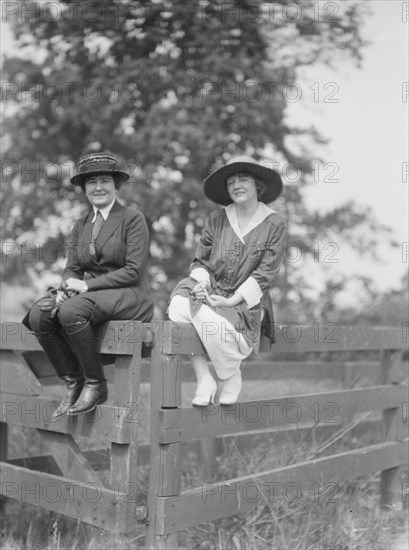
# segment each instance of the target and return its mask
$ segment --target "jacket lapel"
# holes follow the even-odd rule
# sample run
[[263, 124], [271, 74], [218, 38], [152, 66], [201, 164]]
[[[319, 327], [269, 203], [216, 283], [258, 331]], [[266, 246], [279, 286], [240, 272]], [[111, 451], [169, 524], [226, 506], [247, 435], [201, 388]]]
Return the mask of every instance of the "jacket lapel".
[[96, 240], [96, 247], [100, 256], [101, 250], [108, 239], [112, 234], [116, 230], [120, 224], [123, 216], [124, 207], [116, 200], [105, 222], [104, 223]]
[[91, 211], [87, 217], [84, 224], [81, 235], [81, 240], [85, 243], [90, 243], [92, 238], [92, 224], [93, 212]]

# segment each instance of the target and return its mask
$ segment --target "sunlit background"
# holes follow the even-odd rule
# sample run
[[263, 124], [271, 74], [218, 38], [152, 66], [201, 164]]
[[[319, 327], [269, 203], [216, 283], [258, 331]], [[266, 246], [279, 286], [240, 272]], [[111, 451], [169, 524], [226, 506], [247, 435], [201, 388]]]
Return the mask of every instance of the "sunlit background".
[[[353, 248], [333, 231], [328, 238], [306, 244], [313, 253], [308, 259], [302, 251], [288, 249], [286, 258], [291, 268], [296, 262], [303, 279], [308, 280], [309, 288], [305, 288], [305, 296], [312, 300], [321, 300], [328, 282], [343, 280], [343, 285], [337, 292], [333, 302], [341, 307], [365, 308], [373, 296], [382, 304], [382, 296], [393, 290], [401, 292], [403, 279], [407, 271], [406, 244], [408, 240], [408, 190], [406, 170], [408, 143], [408, 100], [406, 92], [408, 58], [407, 17], [404, 3], [384, 1], [367, 2], [367, 11], [360, 29], [366, 44], [361, 50], [362, 59], [359, 67], [342, 54], [342, 43], [339, 55], [333, 54], [330, 67], [318, 61], [309, 66], [297, 69], [296, 88], [299, 98], [294, 102], [294, 95], [287, 97], [286, 122], [289, 126], [307, 127], [313, 123], [326, 143], [317, 144], [304, 135], [295, 142], [293, 137], [288, 137], [288, 147], [297, 150], [303, 147], [317, 163], [307, 185], [300, 191], [306, 206], [324, 214], [352, 200], [363, 207], [370, 207], [377, 221], [392, 230], [388, 233], [374, 234], [376, 258], [366, 254], [358, 247]], [[37, 230], [61, 232], [66, 235], [80, 208], [78, 204], [67, 210], [70, 203], [66, 200], [55, 203], [55, 212], [44, 221], [35, 220]], [[2, 57], [21, 56], [42, 62], [41, 53], [27, 47], [18, 51], [9, 24], [2, 23]], [[153, 263], [152, 273], [161, 311], [174, 281]], [[34, 291], [39, 292], [46, 283], [59, 281], [63, 261], [39, 278], [32, 273]], [[9, 318], [18, 317], [35, 294], [31, 291], [24, 302], [7, 300], [2, 313]], [[159, 219], [151, 219], [153, 229], [163, 233], [172, 232], [172, 219], [164, 215]], [[353, 230], [352, 235], [356, 242], [371, 240], [371, 228], [369, 223]], [[185, 242], [193, 243], [198, 227], [188, 221]], [[8, 273], [3, 290], [3, 298], [15, 284]], [[161, 242], [154, 240], [151, 252], [158, 258], [161, 253]], [[160, 177], [157, 173], [150, 182], [151, 190], [160, 189]], [[293, 46], [290, 40], [281, 51], [288, 49], [290, 61]], [[3, 103], [4, 114], [17, 107]], [[274, 158], [274, 149], [266, 147], [264, 153]], [[170, 168], [157, 168], [168, 175]], [[299, 182], [286, 181], [290, 188]], [[12, 208], [2, 216], [14, 215]], [[173, 171], [176, 184], [180, 175]], [[294, 310], [282, 319], [288, 321]], [[171, 104], [173, 95], [168, 95], [167, 101]], [[277, 160], [282, 164], [283, 159], [277, 154]], [[192, 246], [187, 254], [194, 253]]]

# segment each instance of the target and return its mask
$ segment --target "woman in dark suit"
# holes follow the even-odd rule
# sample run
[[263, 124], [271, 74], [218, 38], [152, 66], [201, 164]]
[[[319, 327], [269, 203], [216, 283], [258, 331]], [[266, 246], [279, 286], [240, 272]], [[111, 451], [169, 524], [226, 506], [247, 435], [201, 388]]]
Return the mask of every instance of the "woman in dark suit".
[[72, 231], [67, 262], [63, 275], [62, 289], [56, 296], [57, 315], [52, 314], [52, 307], [44, 298], [35, 303], [25, 317], [23, 323], [34, 332], [60, 378], [65, 381], [67, 392], [62, 402], [53, 414], [53, 418], [57, 419], [65, 414], [76, 415], [91, 411], [99, 404], [106, 401], [108, 392], [100, 355], [96, 350], [95, 327], [107, 321], [115, 319], [149, 321], [153, 318], [153, 304], [147, 277], [148, 269], [149, 236], [145, 218], [140, 211], [124, 207], [116, 200], [116, 190], [130, 177], [127, 173], [120, 170], [117, 158], [110, 153], [93, 153], [82, 157], [79, 162], [79, 173], [70, 179], [72, 184], [81, 186], [92, 207], [91, 212], [76, 222]]

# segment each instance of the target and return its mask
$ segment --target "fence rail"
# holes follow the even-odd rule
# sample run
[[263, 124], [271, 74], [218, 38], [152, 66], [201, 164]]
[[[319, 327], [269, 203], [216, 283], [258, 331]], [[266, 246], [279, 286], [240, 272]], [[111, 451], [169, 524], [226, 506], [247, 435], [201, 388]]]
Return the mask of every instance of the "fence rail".
[[[381, 472], [380, 494], [382, 506], [390, 506], [402, 497], [397, 486], [400, 468], [407, 460], [406, 438], [407, 416], [407, 372], [402, 366], [402, 355], [407, 347], [401, 328], [338, 327], [334, 325], [302, 327], [295, 325], [278, 327], [274, 354], [361, 351], [378, 352], [379, 361], [341, 361], [338, 355], [334, 362], [306, 361], [280, 361], [274, 368], [267, 362], [243, 365], [244, 377], [269, 379], [280, 376], [287, 379], [294, 371], [300, 376], [342, 378], [344, 389], [317, 393], [289, 395], [222, 406], [214, 405], [203, 408], [182, 407], [182, 386], [183, 356], [203, 352], [203, 347], [191, 325], [178, 325], [168, 321], [154, 321], [148, 324], [131, 321], [113, 321], [103, 326], [99, 332], [100, 350], [106, 362], [114, 363], [109, 403], [97, 407], [94, 413], [51, 421], [51, 414], [58, 401], [49, 395], [55, 374], [33, 334], [17, 323], [3, 323], [1, 327], [0, 368], [1, 385], [0, 400], [2, 414], [0, 424], [1, 494], [51, 509], [105, 529], [122, 533], [134, 533], [141, 522], [146, 524], [147, 546], [151, 548], [171, 548], [176, 546], [178, 531], [231, 515], [244, 513], [259, 505], [270, 503], [275, 497], [271, 490], [278, 484], [296, 482], [301, 485], [313, 482], [329, 483], [350, 480], [355, 477]], [[210, 482], [216, 438], [276, 433], [295, 425], [323, 429], [350, 424], [355, 413], [380, 411], [382, 415], [383, 442], [324, 457], [311, 456], [310, 460], [217, 483]], [[7, 431], [9, 424], [35, 428], [50, 451], [60, 474], [23, 467], [24, 461], [9, 460], [7, 453]], [[208, 481], [197, 488], [181, 491], [181, 469], [183, 449], [199, 439]], [[150, 376], [150, 445], [141, 445], [138, 435], [139, 421], [140, 382]], [[110, 450], [104, 460], [110, 468], [108, 478], [92, 465], [91, 453], [81, 449], [77, 439], [84, 436], [97, 442]], [[150, 464], [148, 498], [137, 491], [138, 464], [149, 449]], [[352, 387], [361, 376], [370, 376], [372, 386]], [[253, 492], [251, 498], [242, 498], [250, 488]], [[145, 358], [147, 348], [151, 351], [149, 363]]]

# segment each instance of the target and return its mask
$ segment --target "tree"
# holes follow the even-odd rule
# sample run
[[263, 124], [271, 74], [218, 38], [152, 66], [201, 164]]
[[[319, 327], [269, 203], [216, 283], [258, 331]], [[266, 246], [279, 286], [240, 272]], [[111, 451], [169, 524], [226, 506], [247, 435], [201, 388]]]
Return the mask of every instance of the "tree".
[[402, 326], [402, 338], [407, 340], [407, 330], [409, 326], [408, 297], [408, 279], [407, 274], [402, 277], [400, 287], [392, 290], [380, 295], [372, 291], [370, 296], [361, 312], [353, 312], [347, 321], [354, 323], [367, 324], [382, 326]]
[[[336, 229], [337, 236], [354, 244], [353, 229], [367, 223], [367, 213], [351, 203], [324, 217], [307, 209], [303, 201], [303, 187], [311, 181], [313, 150], [325, 141], [314, 128], [294, 128], [286, 124], [287, 97], [301, 67], [321, 61], [329, 64], [342, 55], [359, 62], [363, 41], [359, 30], [366, 8], [364, 2], [337, 4], [338, 13], [318, 12], [316, 1], [267, 3], [248, 0], [222, 1], [103, 0], [98, 3], [60, 1], [58, 10], [51, 15], [45, 3], [25, 2], [25, 17], [15, 14], [12, 24], [17, 43], [31, 55], [6, 59], [5, 68], [8, 79], [3, 99], [6, 103], [6, 162], [4, 166], [2, 200], [4, 212], [11, 214], [2, 225], [3, 239], [18, 243], [37, 242], [42, 260], [19, 267], [22, 280], [34, 271], [48, 270], [58, 256], [72, 221], [84, 201], [67, 183], [75, 160], [86, 150], [109, 150], [119, 155], [133, 174], [130, 184], [123, 189], [122, 198], [128, 204], [142, 207], [152, 229], [152, 276], [157, 302], [163, 307], [175, 281], [187, 272], [197, 236], [209, 211], [214, 208], [201, 191], [202, 178], [229, 156], [243, 152], [296, 167], [300, 175], [295, 185], [288, 185], [276, 207], [289, 219], [289, 238], [306, 255], [313, 254], [312, 244]], [[276, 296], [281, 308], [304, 301], [305, 283], [299, 265], [288, 263], [276, 284], [281, 292]], [[16, 266], [8, 261], [4, 277], [11, 277]], [[55, 222], [64, 212], [66, 224], [57, 231]], [[74, 212], [69, 213], [69, 204], [75, 204]]]

